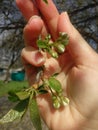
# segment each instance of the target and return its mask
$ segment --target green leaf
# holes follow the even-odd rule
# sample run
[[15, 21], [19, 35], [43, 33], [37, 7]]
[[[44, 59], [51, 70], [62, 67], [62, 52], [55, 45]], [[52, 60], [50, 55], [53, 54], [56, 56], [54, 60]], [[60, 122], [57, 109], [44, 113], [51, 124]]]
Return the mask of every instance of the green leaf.
[[16, 96], [8, 96], [9, 101], [14, 102], [20, 101], [18, 100], [20, 99]]
[[48, 4], [48, 1], [46, 0], [42, 0], [47, 4]]
[[28, 98], [29, 98], [30, 94], [29, 92], [25, 91], [20, 91], [22, 92], [17, 92], [16, 94], [20, 100], [24, 100]]
[[59, 73], [55, 73], [51, 76], [55, 78]]
[[40, 89], [38, 93], [40, 94], [44, 94], [48, 93], [48, 91], [44, 89], [41, 89], [41, 91]]
[[33, 124], [36, 129], [37, 130], [42, 130], [41, 123], [41, 121], [38, 107], [37, 103], [35, 98], [34, 97], [33, 99], [31, 95], [30, 100], [29, 106], [30, 112], [30, 116]]
[[48, 81], [49, 82], [49, 86], [58, 93], [62, 92], [62, 88], [61, 84], [56, 78], [52, 77], [50, 77]]
[[23, 116], [26, 110], [28, 103], [28, 102], [29, 101], [25, 100], [20, 102], [16, 105], [16, 107], [12, 109], [4, 116], [0, 119], [0, 124], [4, 124], [7, 123], [12, 122], [17, 119], [21, 119]]
[[41, 49], [48, 49], [48, 47], [46, 41], [39, 39], [37, 42], [37, 46]]
[[18, 97], [17, 98], [17, 94], [16, 96], [15, 93], [10, 91], [8, 94], [9, 96], [8, 97], [9, 101], [14, 102], [20, 101]]

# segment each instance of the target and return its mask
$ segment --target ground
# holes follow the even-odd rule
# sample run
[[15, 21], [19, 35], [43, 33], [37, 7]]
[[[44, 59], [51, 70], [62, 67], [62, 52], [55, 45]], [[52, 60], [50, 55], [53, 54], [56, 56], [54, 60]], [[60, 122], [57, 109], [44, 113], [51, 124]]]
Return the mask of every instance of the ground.
[[[35, 130], [35, 129], [32, 124], [32, 122], [31, 122], [29, 117], [29, 113], [27, 113], [23, 120], [19, 123], [20, 122], [16, 122], [4, 125], [0, 125], [0, 130]], [[4, 97], [0, 98], [0, 117], [1, 117], [6, 113], [7, 113], [10, 108], [14, 106], [13, 103], [9, 102], [7, 98], [8, 97]], [[42, 123], [43, 130], [48, 130], [48, 129], [44, 123]]]

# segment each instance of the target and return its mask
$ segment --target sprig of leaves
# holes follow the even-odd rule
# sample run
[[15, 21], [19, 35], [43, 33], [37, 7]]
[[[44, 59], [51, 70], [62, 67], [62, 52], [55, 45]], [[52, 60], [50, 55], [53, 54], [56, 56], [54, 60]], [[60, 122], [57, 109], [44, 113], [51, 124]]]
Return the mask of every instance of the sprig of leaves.
[[[42, 130], [41, 121], [41, 120], [37, 103], [36, 98], [37, 95], [41, 94], [50, 93], [53, 104], [53, 107], [57, 109], [66, 105], [69, 103], [69, 99], [63, 95], [62, 85], [61, 84], [56, 78], [57, 74], [55, 74], [47, 78], [44, 78], [42, 73], [39, 77], [39, 82], [36, 83], [31, 86], [32, 87], [26, 88], [17, 92], [16, 91], [10, 92], [7, 94], [9, 95], [8, 98], [10, 101], [15, 102], [17, 103], [16, 107], [12, 109], [5, 115], [0, 119], [0, 124], [8, 123], [13, 121], [17, 119], [22, 119], [28, 109], [29, 109], [31, 120], [33, 124], [36, 129], [37, 130]], [[69, 39], [68, 35], [65, 33], [59, 33], [59, 36], [57, 40], [53, 42], [49, 42], [51, 41], [51, 36], [49, 35], [46, 36], [45, 39], [42, 39], [40, 36], [39, 39], [37, 41], [37, 45], [39, 49], [40, 50], [50, 54], [52, 57], [57, 58], [64, 52], [68, 43]], [[44, 72], [44, 67], [40, 67], [39, 70], [37, 77], [39, 74]], [[39, 83], [41, 79], [41, 84]]]
[[39, 39], [37, 41], [37, 45], [39, 48], [40, 49], [49, 53], [52, 57], [57, 58], [58, 58], [59, 55], [63, 53], [64, 53], [66, 47], [68, 43], [69, 39], [68, 35], [65, 33], [59, 33], [59, 37], [58, 38], [55, 42], [51, 42], [51, 36], [49, 35], [47, 35], [45, 39], [42, 39], [40, 36]]
[[48, 79], [46, 79], [48, 80], [44, 82], [46, 82], [45, 85], [48, 86], [49, 91], [50, 90], [52, 98], [53, 106], [53, 107], [57, 109], [61, 107], [61, 106], [65, 106], [69, 104], [69, 99], [63, 95], [63, 92], [61, 84], [54, 76], [52, 78], [52, 76]]

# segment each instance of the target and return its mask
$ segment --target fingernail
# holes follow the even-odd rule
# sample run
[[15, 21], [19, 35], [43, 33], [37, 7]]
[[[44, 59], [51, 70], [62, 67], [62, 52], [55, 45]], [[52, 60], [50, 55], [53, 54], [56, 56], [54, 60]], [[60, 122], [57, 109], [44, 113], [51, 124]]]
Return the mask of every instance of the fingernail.
[[45, 61], [45, 57], [43, 55], [40, 51], [36, 51], [34, 52], [33, 53], [32, 57], [33, 61], [33, 64], [34, 62], [36, 66], [40, 66], [43, 65]]
[[31, 22], [33, 19], [38, 18], [40, 19], [40, 16], [35, 15], [33, 16], [29, 19], [28, 24], [31, 23]]

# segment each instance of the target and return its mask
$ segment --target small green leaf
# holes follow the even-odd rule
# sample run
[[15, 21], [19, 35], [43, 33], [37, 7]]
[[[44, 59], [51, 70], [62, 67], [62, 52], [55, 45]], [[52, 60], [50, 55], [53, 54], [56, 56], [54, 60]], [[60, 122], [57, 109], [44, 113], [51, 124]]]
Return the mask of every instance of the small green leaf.
[[20, 102], [16, 105], [16, 107], [12, 109], [4, 116], [0, 119], [0, 124], [4, 124], [7, 123], [12, 122], [17, 119], [21, 119], [23, 116], [26, 110], [28, 102], [29, 101], [25, 100]]
[[44, 89], [40, 89], [42, 90], [39, 90], [39, 94], [44, 94], [48, 93], [48, 91]]
[[20, 101], [18, 100], [20, 99], [16, 96], [8, 96], [9, 101], [14, 102]]
[[48, 4], [48, 1], [46, 0], [42, 0], [47, 4]]
[[59, 73], [55, 73], [51, 76], [55, 78]]
[[27, 99], [30, 95], [30, 93], [26, 91], [20, 91], [22, 92], [17, 92], [16, 94], [20, 100], [23, 100]]
[[30, 116], [33, 124], [36, 129], [37, 130], [42, 130], [41, 123], [41, 121], [38, 107], [37, 103], [35, 98], [31, 96], [30, 99], [29, 106], [30, 112]]
[[17, 94], [16, 96], [14, 92], [9, 92], [8, 94], [9, 96], [8, 97], [9, 101], [14, 102], [20, 101], [18, 97], [17, 98]]
[[38, 40], [37, 41], [37, 46], [41, 49], [48, 49], [48, 47], [46, 41], [40, 39]]
[[49, 82], [49, 86], [58, 93], [62, 92], [62, 88], [61, 84], [56, 78], [52, 77], [50, 77], [48, 81]]

